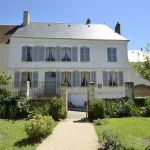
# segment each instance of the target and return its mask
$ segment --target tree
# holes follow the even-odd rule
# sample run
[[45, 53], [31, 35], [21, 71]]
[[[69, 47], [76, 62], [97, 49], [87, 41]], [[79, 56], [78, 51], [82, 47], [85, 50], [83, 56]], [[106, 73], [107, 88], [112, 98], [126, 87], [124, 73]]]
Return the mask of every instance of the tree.
[[4, 73], [3, 72], [0, 76], [0, 84], [5, 85], [7, 85], [9, 81], [11, 78], [11, 76], [8, 76]]
[[147, 45], [145, 49], [143, 50], [142, 48], [141, 51], [144, 58], [144, 61], [142, 62], [131, 63], [131, 67], [132, 65], [139, 73], [139, 75], [145, 79], [150, 81], [150, 43], [147, 43]]

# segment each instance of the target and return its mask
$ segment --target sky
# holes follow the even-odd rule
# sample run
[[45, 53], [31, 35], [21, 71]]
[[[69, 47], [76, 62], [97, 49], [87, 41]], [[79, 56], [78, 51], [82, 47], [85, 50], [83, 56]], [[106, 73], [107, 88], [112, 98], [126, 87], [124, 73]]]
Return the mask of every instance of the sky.
[[121, 27], [121, 34], [130, 40], [128, 44], [128, 48], [129, 50], [145, 48], [146, 43], [150, 42], [150, 0], [0, 0], [0, 24], [5, 24], [17, 25], [22, 23], [22, 16], [24, 10], [28, 10], [30, 14], [31, 20], [34, 22], [53, 22], [76, 23], [80, 23], [84, 24], [89, 17], [93, 24], [107, 24], [110, 28], [114, 29], [116, 23], [120, 21]]

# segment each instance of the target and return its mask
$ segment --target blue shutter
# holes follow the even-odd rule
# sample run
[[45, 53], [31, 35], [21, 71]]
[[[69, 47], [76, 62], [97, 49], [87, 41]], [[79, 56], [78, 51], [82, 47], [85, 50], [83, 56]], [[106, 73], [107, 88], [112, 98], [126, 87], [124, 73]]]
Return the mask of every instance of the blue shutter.
[[18, 88], [20, 85], [21, 77], [21, 73], [19, 71], [15, 71], [14, 74], [14, 87]]
[[32, 87], [34, 88], [38, 88], [38, 72], [36, 71], [32, 73]]
[[103, 71], [103, 86], [108, 86], [108, 73], [105, 71]]
[[26, 61], [27, 59], [27, 47], [23, 46], [25, 47], [22, 47], [22, 61]]
[[112, 57], [111, 56], [112, 52], [111, 54], [111, 48], [107, 48], [107, 60], [108, 62], [112, 61]]
[[61, 82], [61, 72], [57, 71], [56, 72], [56, 80], [57, 84], [60, 84]]
[[78, 48], [76, 47], [72, 47], [72, 53], [71, 51], [72, 56], [71, 61], [78, 61]]
[[91, 74], [91, 82], [94, 82], [96, 85], [97, 80], [96, 82], [96, 71], [92, 71]]
[[58, 45], [56, 48], [56, 61], [60, 61], [61, 60], [61, 56], [60, 47]]
[[39, 47], [39, 61], [44, 61], [45, 52], [45, 48], [43, 47]]
[[124, 72], [120, 71], [119, 70], [118, 75], [119, 86], [123, 86], [124, 81], [123, 78], [123, 73]]
[[84, 61], [85, 60], [84, 57], [84, 47], [80, 47], [80, 61]]
[[117, 60], [117, 52], [116, 48], [112, 48], [112, 59], [115, 63]]
[[85, 56], [85, 61], [90, 61], [90, 48], [88, 47], [86, 47]]
[[34, 46], [36, 47], [33, 47], [33, 61], [38, 61], [39, 51], [38, 46]]

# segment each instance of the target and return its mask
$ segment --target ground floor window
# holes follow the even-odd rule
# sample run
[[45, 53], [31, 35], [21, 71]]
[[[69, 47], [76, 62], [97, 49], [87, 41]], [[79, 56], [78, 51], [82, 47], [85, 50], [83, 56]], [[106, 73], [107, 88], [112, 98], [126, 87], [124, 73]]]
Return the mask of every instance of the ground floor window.
[[90, 81], [90, 72], [81, 72], [81, 86], [84, 87], [82, 86], [87, 86], [87, 85]]
[[71, 72], [62, 72], [62, 83], [65, 83], [69, 86], [71, 86]]
[[111, 86], [109, 87], [118, 86], [123, 86], [123, 72], [121, 71], [117, 72], [113, 71], [108, 71], [110, 72], [103, 71], [103, 86]]

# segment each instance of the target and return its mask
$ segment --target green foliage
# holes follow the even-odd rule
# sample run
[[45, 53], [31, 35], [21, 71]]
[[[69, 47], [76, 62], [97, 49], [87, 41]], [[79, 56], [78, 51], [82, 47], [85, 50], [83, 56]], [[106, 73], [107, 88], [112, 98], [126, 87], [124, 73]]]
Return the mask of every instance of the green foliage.
[[117, 136], [114, 135], [108, 131], [107, 132], [106, 130], [102, 132], [104, 143], [104, 150], [111, 150], [109, 149], [114, 150], [120, 150], [121, 149], [121, 145], [120, 141], [119, 141]]
[[47, 116], [37, 115], [33, 117], [33, 118], [26, 122], [25, 126], [25, 130], [27, 134], [30, 138], [37, 139], [45, 138], [47, 136], [52, 133], [54, 126], [54, 121], [51, 116]]
[[65, 118], [66, 117], [64, 105], [65, 103], [63, 102], [65, 101], [58, 97], [53, 97], [51, 101], [50, 100], [49, 109], [49, 115], [51, 115], [54, 119], [55, 120], [59, 120], [61, 118]]
[[11, 78], [11, 76], [8, 76], [4, 73], [3, 72], [0, 76], [0, 84], [3, 85], [7, 85], [9, 81]]
[[102, 119], [98, 118], [97, 120], [94, 120], [94, 124], [97, 126], [104, 124], [103, 123]]
[[15, 119], [19, 119], [27, 117], [27, 116], [29, 112], [29, 100], [23, 96], [19, 95], [15, 96], [11, 96], [11, 94], [8, 90], [4, 88], [0, 88], [0, 118]]
[[31, 114], [34, 115], [39, 114], [37, 115], [48, 116], [49, 114], [49, 105], [43, 105], [45, 106], [35, 107], [33, 111], [31, 111]]
[[149, 42], [144, 50], [142, 50], [143, 55], [142, 53], [143, 57], [144, 55], [145, 61], [144, 62], [132, 63], [131, 62], [131, 66], [132, 66], [138, 71], [139, 75], [145, 79], [150, 81], [150, 44]]
[[91, 119], [104, 118], [105, 116], [105, 108], [104, 101], [100, 99], [96, 99], [91, 101], [90, 102], [89, 107], [89, 111], [91, 115], [91, 117], [90, 115]]

